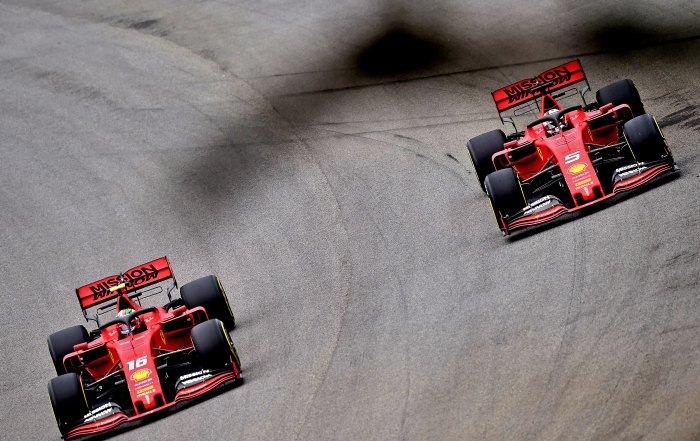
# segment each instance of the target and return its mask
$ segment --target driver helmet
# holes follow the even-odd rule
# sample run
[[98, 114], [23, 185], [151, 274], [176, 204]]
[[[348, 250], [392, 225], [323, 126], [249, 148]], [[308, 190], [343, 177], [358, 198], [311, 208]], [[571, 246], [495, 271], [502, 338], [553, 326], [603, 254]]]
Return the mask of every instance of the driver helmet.
[[[558, 133], [558, 126], [554, 124], [549, 121], [545, 121], [544, 126], [549, 137], [550, 136], [551, 136], [557, 133]], [[552, 108], [544, 114], [549, 115], [554, 114], [558, 112], [559, 110], [555, 108]]]
[[[127, 335], [131, 331], [136, 328], [140, 327], [141, 323], [140, 319], [137, 317], [133, 319], [131, 329], [125, 324], [119, 324], [119, 330], [122, 335]], [[121, 310], [117, 313], [117, 317], [123, 317], [128, 315], [135, 311], [131, 308], [126, 308]]]

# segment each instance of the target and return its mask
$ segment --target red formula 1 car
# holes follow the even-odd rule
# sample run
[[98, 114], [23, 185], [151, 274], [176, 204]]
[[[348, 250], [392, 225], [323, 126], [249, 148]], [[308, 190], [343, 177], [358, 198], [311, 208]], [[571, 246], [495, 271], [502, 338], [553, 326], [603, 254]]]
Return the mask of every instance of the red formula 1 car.
[[[607, 199], [619, 193], [639, 187], [657, 177], [679, 171], [655, 118], [646, 113], [638, 92], [631, 80], [623, 80], [604, 87], [596, 92], [596, 102], [586, 104], [584, 96], [590, 87], [579, 61], [574, 60], [529, 79], [517, 82], [492, 93], [502, 123], [511, 123], [516, 131], [508, 136], [498, 129], [468, 140], [467, 149], [480, 185], [487, 194], [499, 227], [505, 235], [519, 228], [543, 223]], [[528, 123], [524, 131], [518, 131], [513, 118], [503, 116], [503, 112], [511, 110], [513, 117], [534, 113], [539, 117]], [[556, 100], [580, 95], [584, 104], [564, 107]], [[580, 91], [575, 86], [585, 83]]]
[[[163, 257], [130, 269], [119, 275], [107, 277], [76, 289], [77, 296], [86, 319], [97, 322], [97, 328], [89, 333], [82, 324], [51, 334], [48, 338], [49, 351], [58, 376], [48, 382], [49, 398], [59, 430], [66, 439], [108, 430], [122, 423], [140, 418], [210, 391], [217, 387], [240, 379], [240, 360], [227, 332], [236, 324], [226, 296], [218, 277], [212, 276], [204, 277], [184, 285], [179, 289], [180, 297], [173, 300], [171, 294], [177, 283], [167, 258]], [[165, 290], [170, 301], [162, 306], [142, 307], [142, 302], [148, 297], [161, 293]], [[110, 312], [110, 319], [103, 317]]]

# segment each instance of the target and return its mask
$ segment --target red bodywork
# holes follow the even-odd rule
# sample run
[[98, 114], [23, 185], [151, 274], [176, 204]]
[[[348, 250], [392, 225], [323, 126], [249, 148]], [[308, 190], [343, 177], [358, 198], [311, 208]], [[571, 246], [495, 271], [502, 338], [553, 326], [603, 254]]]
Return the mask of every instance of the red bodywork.
[[235, 362], [230, 371], [211, 373], [204, 371], [197, 378], [207, 378], [176, 391], [166, 391], [159, 379], [157, 357], [170, 351], [181, 351], [193, 348], [190, 336], [191, 328], [209, 319], [203, 307], [196, 307], [191, 309], [181, 306], [169, 311], [163, 306], [143, 309], [127, 295], [139, 288], [174, 278], [167, 258], [163, 257], [136, 267], [119, 276], [108, 277], [76, 289], [83, 310], [115, 298], [117, 310], [128, 308], [143, 312], [138, 318], [140, 326], [124, 337], [120, 331], [121, 323], [107, 324], [100, 327], [100, 336], [91, 342], [74, 346], [74, 352], [65, 356], [63, 362], [67, 372], [86, 371], [96, 383], [122, 370], [134, 410], [117, 412], [106, 410], [102, 414], [93, 409], [94, 420], [74, 427], [64, 434], [66, 439], [107, 430], [127, 421], [132, 421], [174, 405], [179, 402], [199, 396], [223, 384], [242, 378]]
[[[630, 107], [624, 104], [615, 107], [609, 104], [587, 112], [582, 107], [564, 114], [566, 127], [555, 134], [548, 133], [544, 122], [526, 128], [520, 138], [506, 143], [503, 150], [493, 155], [492, 159], [496, 170], [511, 167], [516, 171], [521, 181], [536, 174], [549, 164], [558, 165], [574, 204], [567, 207], [561, 203], [538, 207], [538, 201], [530, 203], [519, 215], [506, 220], [496, 216], [504, 235], [518, 228], [540, 224], [610, 198], [622, 192], [634, 189], [665, 173], [678, 170], [673, 161], [642, 168], [638, 167], [637, 173], [626, 173], [627, 177], [611, 185], [602, 185], [589, 153], [593, 148], [612, 144], [621, 137], [621, 126], [633, 117]], [[536, 101], [540, 119], [551, 110], [562, 110], [562, 106], [556, 101], [554, 92], [578, 82], [587, 81], [579, 60], [574, 60], [549, 70], [532, 79], [523, 80], [500, 89], [492, 93], [499, 113], [520, 106], [529, 101]]]

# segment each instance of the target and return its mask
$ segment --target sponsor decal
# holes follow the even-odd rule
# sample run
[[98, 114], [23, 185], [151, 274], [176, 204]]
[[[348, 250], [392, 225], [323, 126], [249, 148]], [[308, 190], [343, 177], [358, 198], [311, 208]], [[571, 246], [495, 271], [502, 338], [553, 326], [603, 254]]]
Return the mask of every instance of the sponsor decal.
[[529, 215], [535, 212], [545, 208], [550, 205], [551, 201], [552, 200], [548, 197], [543, 197], [532, 203], [527, 210], [524, 211], [523, 214], [525, 216]]
[[137, 394], [136, 398], [147, 397], [148, 397], [149, 394], [151, 394], [155, 393], [155, 390], [152, 389], [147, 391], [146, 392]]
[[108, 424], [115, 421], [119, 419], [119, 417], [114, 417], [114, 418], [103, 421], [96, 423], [95, 427], [98, 427], [102, 425]]
[[166, 340], [163, 330], [161, 329], [159, 333], [159, 334], [164, 345], [166, 344]]
[[152, 265], [135, 268], [123, 274], [124, 282], [115, 278], [111, 278], [96, 284], [90, 285], [89, 288], [93, 295], [93, 301], [96, 301], [105, 297], [112, 291], [118, 289], [121, 284], [123, 284], [128, 288], [135, 287], [153, 279], [157, 278], [159, 272], [155, 265], [151, 264]]
[[582, 172], [587, 166], [587, 164], [583, 163], [577, 163], [568, 168], [568, 172], [571, 174], [576, 174]]
[[184, 393], [190, 394], [194, 393], [206, 387], [207, 385], [205, 384], [203, 385], [201, 385], [189, 390], [188, 391]]
[[592, 133], [590, 127], [588, 127], [588, 134], [591, 141], [592, 142], [594, 142], [593, 134]]
[[111, 403], [110, 403], [103, 405], [87, 413], [83, 418], [87, 418], [92, 416], [106, 409], [111, 409], [112, 406]]
[[114, 362], [114, 358], [112, 353], [110, 349], [108, 349], [108, 354], [110, 359], [113, 364]]
[[136, 390], [136, 397], [138, 398], [147, 396], [156, 392], [155, 388], [152, 384], [143, 388]]
[[591, 179], [589, 178], [584, 180], [583, 180], [574, 184], [576, 185], [574, 186], [579, 187], [585, 185], [591, 182]]
[[629, 171], [618, 173], [618, 177], [625, 179], [626, 176], [636, 175], [640, 173], [640, 171], [638, 170], [629, 170]]
[[205, 374], [207, 374], [211, 371], [207, 370], [202, 370], [200, 371], [184, 375], [183, 374], [180, 378], [180, 380], [184, 380], [195, 377]]
[[543, 160], [543, 155], [541, 149], [538, 147], [536, 147], [537, 152], [540, 158], [540, 160]]
[[139, 388], [147, 384], [148, 384], [152, 383], [152, 378], [150, 377], [138, 382], [137, 381], [134, 385], [135, 388]]
[[185, 385], [197, 383], [212, 377], [212, 375], [211, 374], [207, 374], [200, 377], [195, 378], [187, 380], [181, 382], [182, 385]]
[[85, 423], [93, 422], [105, 417], [114, 414], [112, 404], [108, 403], [97, 408], [89, 412], [83, 418]]
[[508, 98], [508, 104], [519, 101], [531, 95], [531, 89], [537, 86], [551, 81], [553, 83], [552, 87], [564, 82], [571, 80], [571, 73], [567, 68], [565, 64], [541, 74], [537, 77], [533, 79], [526, 79], [507, 88], [503, 89], [503, 91]]
[[137, 371], [133, 373], [130, 377], [132, 381], [139, 381], [144, 379], [150, 376], [151, 372], [151, 370], [146, 368]]
[[151, 390], [155, 388], [153, 387], [155, 386], [151, 385], [144, 388], [140, 389], [139, 389], [135, 392], [138, 394], [143, 394], [143, 393]]
[[640, 167], [639, 164], [635, 164], [631, 165], [623, 167], [616, 169], [616, 172], [622, 172], [627, 170], [639, 168]]
[[550, 200], [550, 197], [546, 196], [546, 197], [541, 198], [537, 200], [531, 204], [529, 205], [534, 206], [535, 206], [548, 201]]

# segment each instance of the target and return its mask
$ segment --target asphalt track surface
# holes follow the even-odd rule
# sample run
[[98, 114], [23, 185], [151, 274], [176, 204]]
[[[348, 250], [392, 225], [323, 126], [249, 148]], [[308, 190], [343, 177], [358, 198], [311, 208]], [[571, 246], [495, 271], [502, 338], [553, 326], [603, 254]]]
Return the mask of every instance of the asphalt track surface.
[[[404, 439], [555, 440], [700, 440], [700, 231], [697, 220], [700, 209], [700, 3], [693, 1], [437, 1], [420, 5], [387, 1], [142, 0], [0, 0], [0, 439], [59, 439], [46, 396], [46, 383], [54, 374], [46, 346], [46, 335], [83, 321], [73, 288], [164, 254], [170, 258], [180, 283], [212, 273], [222, 278], [239, 325], [231, 334], [242, 360], [246, 383], [174, 413], [115, 434], [113, 439], [370, 440]], [[578, 56], [594, 89], [624, 78], [633, 78], [649, 112], [657, 116], [681, 171], [680, 176], [613, 204], [543, 229], [502, 238], [473, 175], [464, 146], [468, 138], [499, 127], [490, 91]]]

